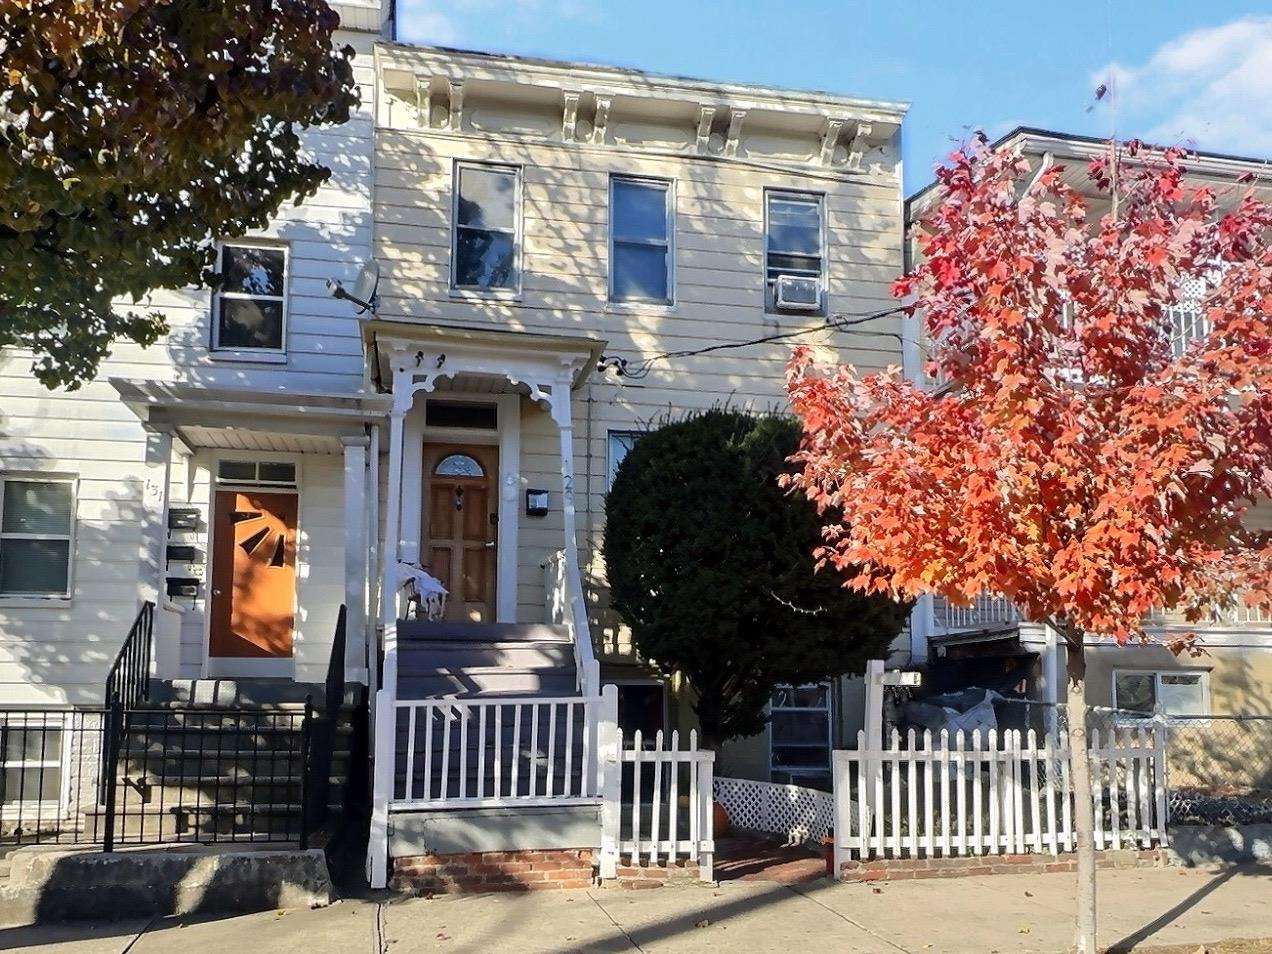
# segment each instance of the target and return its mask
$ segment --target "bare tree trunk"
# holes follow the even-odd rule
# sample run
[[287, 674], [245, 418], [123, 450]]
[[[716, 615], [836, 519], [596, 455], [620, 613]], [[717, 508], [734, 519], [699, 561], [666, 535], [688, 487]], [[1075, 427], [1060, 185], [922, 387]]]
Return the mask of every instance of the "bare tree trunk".
[[1094, 839], [1094, 821], [1091, 780], [1091, 767], [1086, 724], [1087, 708], [1085, 693], [1086, 659], [1081, 633], [1066, 637], [1069, 681], [1067, 708], [1072, 787], [1074, 791], [1074, 829], [1077, 859], [1077, 898], [1074, 948], [1078, 954], [1097, 954], [1096, 862]]

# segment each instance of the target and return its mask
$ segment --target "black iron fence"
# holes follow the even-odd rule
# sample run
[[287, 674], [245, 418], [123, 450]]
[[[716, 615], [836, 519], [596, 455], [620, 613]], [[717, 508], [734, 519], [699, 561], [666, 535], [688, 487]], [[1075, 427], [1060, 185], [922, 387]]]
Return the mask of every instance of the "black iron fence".
[[306, 843], [310, 828], [304, 811], [312, 707], [288, 711], [200, 709], [142, 709], [127, 711], [118, 706], [111, 710], [0, 710], [0, 849], [31, 844], [97, 844], [109, 851], [118, 846], [183, 843], [256, 842]]
[[109, 718], [105, 710], [73, 710], [26, 709], [22, 710], [0, 710], [0, 849], [24, 844], [89, 844], [102, 842], [103, 773], [107, 758]]

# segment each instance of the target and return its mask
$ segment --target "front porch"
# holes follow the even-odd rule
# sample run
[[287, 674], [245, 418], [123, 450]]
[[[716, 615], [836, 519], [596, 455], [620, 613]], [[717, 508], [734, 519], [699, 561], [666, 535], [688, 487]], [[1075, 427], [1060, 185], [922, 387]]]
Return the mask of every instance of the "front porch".
[[[370, 321], [364, 334], [378, 380], [391, 389], [381, 579], [382, 679], [375, 688], [375, 779], [368, 869], [373, 887], [387, 883], [391, 857], [501, 850], [590, 849], [599, 843], [598, 741], [600, 678], [583, 597], [575, 506], [573, 391], [594, 368], [602, 343], [588, 339], [471, 331]], [[399, 594], [400, 580], [422, 568], [448, 591], [442, 620], [412, 619]], [[556, 473], [547, 472], [543, 460], [556, 461]], [[557, 533], [557, 546], [543, 545]]]

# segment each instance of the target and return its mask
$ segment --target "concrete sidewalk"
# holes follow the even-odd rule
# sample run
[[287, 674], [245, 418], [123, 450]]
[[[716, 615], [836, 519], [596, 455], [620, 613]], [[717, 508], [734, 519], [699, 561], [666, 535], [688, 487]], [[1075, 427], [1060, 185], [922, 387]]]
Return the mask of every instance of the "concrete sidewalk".
[[[149, 954], [173, 951], [250, 952], [254, 954], [415, 954], [419, 952], [547, 954], [574, 952], [726, 952], [732, 954], [800, 954], [825, 951], [852, 952], [974, 954], [1066, 951], [1072, 939], [1072, 876], [1055, 874], [838, 885], [823, 881], [789, 887], [773, 883], [743, 882], [632, 892], [619, 889], [389, 901], [345, 901], [327, 908], [214, 919], [166, 919], [150, 923], [0, 930], [0, 950], [47, 954]], [[1164, 945], [1198, 945], [1231, 938], [1272, 938], [1272, 867], [1251, 866], [1213, 871], [1175, 868], [1101, 871], [1101, 941], [1121, 952]], [[1241, 949], [1272, 951], [1272, 944]]]

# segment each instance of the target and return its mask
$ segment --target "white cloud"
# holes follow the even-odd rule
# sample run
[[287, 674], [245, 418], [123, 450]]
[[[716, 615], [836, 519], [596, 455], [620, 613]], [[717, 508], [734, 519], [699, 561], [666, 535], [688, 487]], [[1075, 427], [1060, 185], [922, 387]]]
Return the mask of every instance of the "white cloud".
[[396, 29], [398, 40], [409, 43], [448, 45], [455, 44], [459, 36], [459, 31], [455, 23], [447, 14], [440, 11], [432, 0], [399, 0], [397, 11], [397, 21]]
[[1118, 116], [1119, 135], [1137, 134], [1159, 144], [1191, 143], [1201, 148], [1257, 156], [1272, 155], [1272, 49], [1272, 16], [1249, 16], [1218, 26], [1198, 29], [1163, 44], [1142, 65], [1110, 64], [1092, 76], [1093, 86], [1112, 78]]

